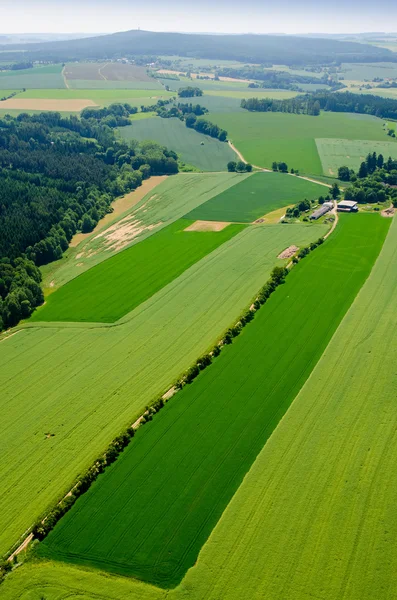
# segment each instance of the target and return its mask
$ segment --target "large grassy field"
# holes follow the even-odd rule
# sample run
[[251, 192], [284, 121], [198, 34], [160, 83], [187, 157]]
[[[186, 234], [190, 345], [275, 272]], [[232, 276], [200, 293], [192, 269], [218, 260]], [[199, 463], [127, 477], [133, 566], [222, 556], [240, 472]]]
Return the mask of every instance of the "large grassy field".
[[247, 174], [225, 173], [187, 174], [179, 174], [168, 178], [144, 196], [135, 206], [116, 217], [94, 233], [84, 236], [78, 235], [84, 238], [76, 248], [70, 248], [62, 259], [42, 267], [44, 288], [56, 288], [124, 249], [145, 239], [183, 216], [195, 207], [245, 179]]
[[105, 472], [56, 527], [40, 547], [39, 554], [62, 560], [84, 563], [124, 574], [129, 574], [164, 587], [176, 585], [195, 562], [200, 550], [257, 456], [304, 383], [369, 273], [385, 238], [390, 222], [377, 215], [342, 215], [340, 224], [332, 237], [299, 265], [259, 312], [254, 321], [192, 385], [186, 387], [155, 419], [153, 424], [141, 429], [132, 443], [113, 466]]
[[236, 155], [226, 142], [221, 142], [217, 139], [199, 133], [192, 129], [186, 127], [185, 123], [176, 118], [168, 119], [155, 117], [134, 123], [130, 126], [118, 129], [120, 134], [126, 140], [135, 139], [139, 141], [148, 140], [153, 140], [177, 152], [184, 162], [195, 166], [204, 171], [225, 171], [229, 161], [236, 159]]
[[383, 142], [364, 140], [330, 139], [317, 139], [316, 142], [323, 169], [325, 175], [337, 176], [339, 166], [347, 166], [357, 171], [361, 163], [369, 153], [375, 152], [383, 155], [386, 159], [390, 156], [397, 159], [397, 141]]
[[361, 81], [371, 81], [376, 78], [386, 79], [389, 78], [397, 78], [397, 64], [393, 62], [381, 62], [379, 63], [370, 63], [366, 64], [358, 63], [342, 63], [340, 76], [346, 80]]
[[396, 432], [397, 410], [396, 399], [397, 377], [395, 368], [397, 319], [395, 308], [397, 297], [397, 223], [395, 219], [379, 258], [371, 274], [313, 372], [284, 419], [262, 452], [201, 553], [198, 563], [187, 576], [176, 595], [178, 599], [207, 600], [253, 598], [306, 600], [311, 597], [320, 600], [389, 600], [395, 598], [397, 585], [396, 506], [397, 481], [395, 463], [397, 448]]
[[307, 226], [303, 225], [281, 225], [249, 227], [193, 266], [126, 317], [122, 325], [94, 327], [90, 324], [33, 324], [0, 343], [0, 396], [2, 455], [0, 470], [2, 493], [0, 497], [0, 554], [4, 553], [46, 508], [69, 489], [76, 476], [86, 468], [120, 430], [137, 418], [146, 405], [168, 389], [179, 375], [212, 345], [251, 302], [256, 292], [267, 279], [279, 253], [290, 245], [304, 245], [324, 234], [326, 227], [319, 225]]
[[195, 263], [240, 232], [244, 226], [238, 225], [230, 225], [221, 231], [213, 232], [183, 231], [194, 222], [182, 218], [158, 232], [154, 235], [99, 264], [67, 283], [49, 296], [45, 304], [32, 315], [31, 321], [114, 322], [124, 316], [180, 275]]
[[214, 113], [209, 115], [209, 119], [228, 131], [229, 137], [247, 160], [251, 163], [270, 168], [273, 161], [279, 162], [283, 161], [287, 162], [288, 166], [310, 174], [323, 174], [323, 169], [316, 145], [316, 138], [328, 138], [357, 140], [390, 141], [383, 129], [383, 122], [379, 119], [364, 115], [354, 115], [346, 113], [323, 113], [317, 117], [280, 113], [253, 113], [243, 112], [226, 114]]
[[31, 88], [35, 89], [40, 88], [66, 88], [62, 75], [62, 65], [49, 65], [37, 67], [31, 69], [0, 72], [0, 90], [7, 89], [16, 89]]
[[211, 199], [204, 204], [203, 203], [185, 216], [190, 219], [239, 222], [252, 222], [268, 213], [278, 209], [298, 202], [306, 198], [311, 200], [317, 198], [324, 193], [324, 186], [284, 174], [276, 173], [255, 173], [243, 181]]

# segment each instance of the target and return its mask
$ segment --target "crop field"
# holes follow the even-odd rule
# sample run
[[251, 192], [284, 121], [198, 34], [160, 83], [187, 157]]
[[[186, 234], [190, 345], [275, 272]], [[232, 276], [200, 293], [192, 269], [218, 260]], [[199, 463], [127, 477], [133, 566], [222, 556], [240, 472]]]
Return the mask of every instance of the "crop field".
[[317, 117], [280, 113], [253, 113], [245, 112], [225, 114], [215, 113], [209, 115], [209, 119], [228, 131], [229, 137], [248, 162], [270, 168], [273, 161], [285, 161], [290, 168], [298, 169], [306, 173], [322, 175], [323, 170], [316, 144], [316, 139], [330, 138], [339, 139], [362, 140], [365, 135], [365, 140], [378, 141], [390, 141], [383, 127], [383, 121], [374, 117], [363, 115], [355, 115], [347, 113], [323, 113]]
[[0, 72], [0, 90], [7, 89], [16, 89], [31, 88], [35, 89], [46, 88], [50, 88], [61, 89], [66, 87], [62, 76], [62, 65], [47, 65], [24, 70], [6, 71]]
[[57, 100], [57, 99], [52, 100], [48, 99], [36, 99], [22, 98], [18, 96], [1, 102], [0, 107], [5, 110], [12, 109], [17, 109], [23, 111], [29, 110], [36, 111], [48, 111], [71, 112], [79, 112], [87, 107], [93, 107], [97, 106], [92, 100], [82, 99]]
[[146, 68], [128, 64], [108, 62], [109, 63], [68, 63], [64, 69], [64, 75], [67, 80], [86, 80], [119, 81], [137, 81], [141, 82], [154, 81], [151, 77], [147, 76]]
[[120, 134], [125, 140], [135, 139], [139, 141], [152, 140], [164, 145], [178, 153], [184, 162], [195, 166], [204, 171], [225, 171], [229, 161], [236, 159], [236, 155], [226, 142], [221, 142], [217, 139], [204, 135], [186, 127], [185, 123], [176, 118], [166, 119], [155, 117], [137, 122], [130, 126], [118, 129]]
[[210, 90], [206, 92], [204, 96], [200, 98], [200, 103], [203, 98], [210, 96], [237, 98], [241, 101], [244, 97], [245, 99], [254, 97], [263, 98], [269, 98], [282, 100], [287, 99], [294, 98], [300, 94], [297, 92], [286, 90], [276, 90], [268, 89], [264, 90], [260, 89], [253, 89], [247, 88], [247, 89], [238, 91], [234, 90], [230, 91], [227, 90], [223, 91], [214, 91]]
[[[146, 194], [132, 209], [118, 215], [112, 220], [107, 221], [106, 226], [93, 233], [84, 237], [77, 247], [69, 249], [64, 258], [42, 268], [45, 288], [56, 288], [120, 251], [145, 239], [180, 218], [197, 206], [246, 178], [246, 174], [226, 173], [186, 174], [174, 175], [168, 178]], [[139, 189], [134, 193], [140, 193]]]
[[311, 200], [317, 198], [324, 193], [324, 186], [284, 174], [276, 173], [254, 173], [243, 181], [194, 209], [185, 218], [193, 219], [238, 222], [252, 222], [261, 217], [280, 208], [296, 203], [306, 198]]
[[396, 527], [395, 506], [397, 485], [395, 465], [396, 445], [395, 425], [397, 417], [395, 356], [397, 351], [395, 306], [397, 299], [397, 223], [394, 219], [379, 258], [371, 274], [310, 377], [223, 515], [209, 542], [175, 596], [180, 600], [214, 600], [223, 597], [234, 600], [244, 597], [289, 598], [304, 600], [308, 598], [366, 600], [394, 598], [397, 582], [397, 550], [394, 542]]
[[32, 316], [31, 321], [108, 322], [115, 322], [138, 306], [180, 275], [195, 263], [242, 230], [242, 225], [231, 225], [218, 232], [199, 232], [183, 231], [194, 222], [182, 218], [154, 235], [99, 264], [67, 283], [49, 296], [44, 306], [40, 307]]
[[395, 159], [397, 158], [397, 141], [381, 142], [362, 140], [330, 139], [316, 139], [317, 147], [325, 175], [337, 176], [338, 168], [343, 165], [348, 167], [357, 171], [361, 163], [369, 153], [375, 152], [383, 155], [386, 159], [390, 156]]
[[188, 386], [156, 416], [153, 425], [142, 428], [132, 443], [61, 521], [40, 546], [39, 553], [51, 558], [92, 565], [115, 572], [132, 575], [163, 587], [171, 587], [179, 583], [189, 567], [193, 566], [200, 550], [258, 454], [304, 383], [369, 273], [385, 238], [390, 222], [377, 215], [342, 215], [340, 225], [332, 237], [299, 265], [259, 312], [253, 322], [192, 385]]
[[341, 74], [346, 80], [363, 81], [371, 81], [376, 78], [380, 78], [384, 79], [391, 78], [397, 78], [397, 64], [392, 62], [382, 62], [378, 63], [370, 64], [350, 63], [343, 63], [341, 67]]
[[34, 323], [0, 343], [0, 384], [1, 436], [3, 447], [0, 475], [3, 493], [0, 498], [0, 553], [4, 553], [46, 508], [67, 492], [78, 474], [83, 472], [114, 437], [141, 414], [145, 406], [167, 390], [180, 375], [203, 353], [207, 351], [250, 303], [258, 290], [268, 278], [280, 252], [291, 245], [306, 245], [326, 232], [325, 226], [300, 224], [287, 227], [280, 225], [248, 227], [201, 260], [123, 319], [123, 325], [107, 326]]

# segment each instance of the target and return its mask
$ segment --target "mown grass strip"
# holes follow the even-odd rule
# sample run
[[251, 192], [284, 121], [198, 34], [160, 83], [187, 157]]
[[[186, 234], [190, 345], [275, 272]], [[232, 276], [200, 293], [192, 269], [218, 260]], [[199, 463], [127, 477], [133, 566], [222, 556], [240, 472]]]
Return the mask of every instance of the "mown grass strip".
[[121, 252], [89, 270], [66, 284], [48, 297], [45, 305], [34, 313], [32, 321], [114, 322], [135, 308], [177, 277], [196, 262], [241, 231], [244, 226], [231, 224], [220, 232], [187, 232], [183, 230], [193, 222], [181, 219], [138, 244]]
[[370, 271], [388, 230], [389, 222], [376, 215], [342, 215], [337, 231], [320, 247], [302, 261], [287, 278], [286, 284], [278, 288], [252, 323], [191, 386], [186, 386], [175, 401], [168, 403], [156, 418], [153, 425], [138, 431], [136, 437], [117, 462], [106, 471], [58, 524], [39, 549], [41, 555], [93, 566], [137, 577], [164, 587], [172, 587], [180, 581], [188, 568], [193, 565], [201, 548], [253, 462], [310, 373]]

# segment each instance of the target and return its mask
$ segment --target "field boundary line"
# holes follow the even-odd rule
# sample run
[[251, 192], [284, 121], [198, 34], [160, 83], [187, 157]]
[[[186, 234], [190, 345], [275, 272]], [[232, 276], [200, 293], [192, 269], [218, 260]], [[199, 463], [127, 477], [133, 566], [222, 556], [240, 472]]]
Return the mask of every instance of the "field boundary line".
[[112, 64], [107, 62], [103, 66], [99, 67], [98, 72], [98, 73], [103, 80], [107, 81], [107, 78], [103, 75], [102, 70], [102, 68], [104, 68], [110, 64]]
[[4, 338], [0, 340], [0, 343], [5, 341], [14, 336], [15, 335], [16, 335], [22, 331], [22, 329], [20, 329], [10, 334], [5, 336]]
[[62, 70], [62, 75], [64, 82], [66, 88], [69, 89], [70, 89], [70, 87], [67, 81], [67, 79], [65, 73], [66, 65], [65, 65]]

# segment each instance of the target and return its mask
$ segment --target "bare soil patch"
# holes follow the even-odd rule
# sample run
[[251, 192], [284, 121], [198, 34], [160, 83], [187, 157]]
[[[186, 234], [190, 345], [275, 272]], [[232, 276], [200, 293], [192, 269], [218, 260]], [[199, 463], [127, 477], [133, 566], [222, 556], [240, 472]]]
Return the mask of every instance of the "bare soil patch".
[[[143, 181], [142, 185], [134, 191], [114, 201], [112, 205], [113, 209], [113, 212], [108, 214], [98, 223], [93, 232], [85, 234], [81, 233], [76, 234], [72, 239], [70, 243], [70, 247], [75, 248], [84, 240], [93, 234], [97, 233], [117, 217], [136, 205], [145, 195], [166, 179], [166, 176], [154, 176], [149, 179]], [[81, 253], [75, 258], [79, 258], [83, 255]], [[151, 199], [157, 195], [155, 194]]]
[[109, 63], [102, 67], [100, 71], [106, 80], [113, 81], [130, 81], [151, 82], [154, 80], [149, 77], [144, 67], [120, 63]]
[[382, 217], [390, 218], [394, 216], [395, 212], [395, 208], [392, 206], [380, 212]]
[[20, 98], [16, 97], [0, 102], [0, 108], [45, 111], [78, 112], [87, 107], [92, 107], [99, 106], [91, 100], [85, 99], [38, 99]]
[[206, 221], [198, 220], [192, 224], [183, 231], [191, 231], [202, 232], [209, 231], [218, 232], [226, 228], [231, 222], [210, 221]]
[[279, 254], [277, 258], [280, 259], [287, 259], [292, 257], [299, 249], [297, 246], [293, 245], [292, 245]]

